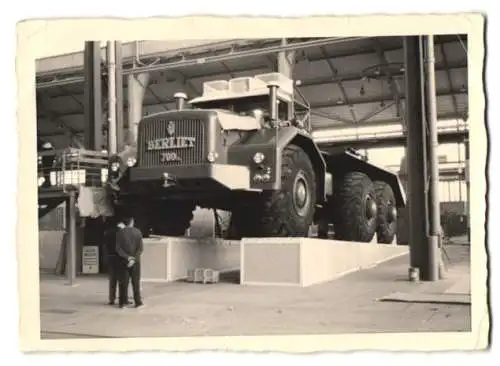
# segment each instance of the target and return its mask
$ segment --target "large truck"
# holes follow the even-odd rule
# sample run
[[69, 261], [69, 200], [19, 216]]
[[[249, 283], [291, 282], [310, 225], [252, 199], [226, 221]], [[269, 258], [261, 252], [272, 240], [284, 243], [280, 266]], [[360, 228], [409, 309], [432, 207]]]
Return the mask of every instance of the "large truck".
[[108, 177], [110, 190], [116, 206], [133, 214], [144, 235], [183, 236], [189, 227], [196, 206], [231, 212], [229, 233], [233, 238], [252, 237], [307, 237], [313, 224], [320, 226], [320, 236], [326, 236], [326, 227], [332, 227], [336, 240], [370, 242], [376, 234], [379, 243], [392, 243], [396, 234], [398, 208], [406, 206], [406, 198], [398, 176], [392, 172], [372, 164], [351, 149], [321, 151], [311, 135], [310, 106], [292, 81], [277, 72], [253, 76], [205, 82], [202, 95], [186, 102], [186, 94], [176, 93], [176, 109], [145, 116], [138, 125], [136, 143], [110, 158]]

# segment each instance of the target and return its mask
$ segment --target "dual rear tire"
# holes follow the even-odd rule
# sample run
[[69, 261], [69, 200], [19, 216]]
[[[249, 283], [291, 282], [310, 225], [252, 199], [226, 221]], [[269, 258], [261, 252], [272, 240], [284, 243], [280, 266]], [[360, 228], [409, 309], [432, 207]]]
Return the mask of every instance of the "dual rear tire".
[[391, 188], [387, 183], [380, 181], [373, 182], [367, 175], [361, 172], [352, 171], [346, 174], [336, 183], [332, 215], [336, 239], [345, 241], [368, 242], [372, 241], [376, 234], [378, 243], [387, 244], [394, 242], [397, 227], [396, 220], [396, 210], [394, 194]]

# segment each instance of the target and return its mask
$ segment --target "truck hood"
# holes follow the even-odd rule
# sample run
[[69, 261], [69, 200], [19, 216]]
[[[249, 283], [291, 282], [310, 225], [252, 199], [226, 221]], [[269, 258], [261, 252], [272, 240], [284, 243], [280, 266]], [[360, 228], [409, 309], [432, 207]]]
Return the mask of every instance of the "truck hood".
[[245, 130], [243, 131], [258, 130], [262, 128], [260, 120], [252, 116], [242, 116], [236, 113], [223, 109], [184, 109], [186, 110], [177, 111], [173, 110], [156, 113], [143, 118], [143, 122], [157, 118], [170, 118], [175, 119], [179, 118], [183, 119], [194, 118], [202, 118], [205, 116], [210, 115], [216, 117], [219, 121], [220, 125], [223, 130]]

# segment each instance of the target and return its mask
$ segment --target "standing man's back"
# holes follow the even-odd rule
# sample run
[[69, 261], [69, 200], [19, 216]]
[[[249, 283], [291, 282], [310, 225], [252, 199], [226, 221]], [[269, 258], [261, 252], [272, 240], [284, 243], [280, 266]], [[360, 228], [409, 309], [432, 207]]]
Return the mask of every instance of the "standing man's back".
[[134, 227], [134, 220], [131, 218], [127, 218], [124, 222], [126, 226], [117, 233], [116, 244], [116, 250], [121, 260], [124, 276], [120, 284], [120, 307], [124, 306], [128, 297], [127, 293], [129, 278], [131, 279], [133, 288], [135, 305], [138, 307], [143, 305], [140, 292], [140, 260], [143, 250], [143, 238], [140, 230]]

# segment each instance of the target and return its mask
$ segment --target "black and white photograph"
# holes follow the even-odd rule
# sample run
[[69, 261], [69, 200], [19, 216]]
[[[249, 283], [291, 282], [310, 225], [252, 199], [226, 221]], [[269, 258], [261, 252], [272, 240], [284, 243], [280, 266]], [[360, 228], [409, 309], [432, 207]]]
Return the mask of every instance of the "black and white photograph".
[[[331, 28], [320, 36], [256, 32], [254, 37], [239, 37], [237, 30], [204, 37], [200, 29], [184, 39], [180, 31], [161, 41], [130, 32], [120, 38], [80, 26], [69, 52], [47, 48], [34, 61], [30, 93], [34, 109], [24, 114], [22, 124], [31, 131], [30, 153], [21, 154], [28, 182], [21, 183], [32, 193], [25, 196], [26, 206], [35, 206], [29, 197], [38, 197], [38, 223], [31, 208], [25, 210], [27, 220], [33, 219], [33, 243], [25, 243], [33, 273], [21, 285], [34, 292], [30, 318], [40, 322], [26, 325], [38, 349], [61, 340], [81, 341], [101, 338], [104, 342], [129, 338], [154, 339], [269, 336], [358, 336], [452, 334], [478, 348], [477, 339], [487, 339], [485, 208], [486, 137], [482, 77], [483, 30], [481, 17], [468, 14], [470, 28], [427, 26], [424, 14], [407, 20], [422, 23], [417, 34], [403, 26], [384, 32], [380, 26], [370, 34]], [[426, 347], [418, 342], [402, 344], [401, 348]], [[451, 340], [446, 347], [461, 348]]]

